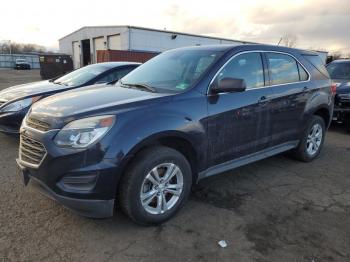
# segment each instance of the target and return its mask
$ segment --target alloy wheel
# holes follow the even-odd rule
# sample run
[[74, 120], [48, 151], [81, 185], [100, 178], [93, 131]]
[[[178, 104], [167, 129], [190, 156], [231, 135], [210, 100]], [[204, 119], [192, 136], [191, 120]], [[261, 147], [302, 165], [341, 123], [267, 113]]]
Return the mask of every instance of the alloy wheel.
[[321, 125], [318, 123], [317, 123], [313, 125], [309, 133], [307, 138], [306, 149], [307, 153], [311, 156], [315, 155], [317, 152], [322, 142], [323, 136], [323, 131]]
[[166, 212], [172, 208], [178, 201], [180, 197], [183, 190], [183, 175], [180, 169], [176, 164], [172, 163], [162, 163], [153, 168], [146, 176], [142, 184], [140, 195], [140, 200], [142, 205], [146, 212], [155, 215], [162, 214]]

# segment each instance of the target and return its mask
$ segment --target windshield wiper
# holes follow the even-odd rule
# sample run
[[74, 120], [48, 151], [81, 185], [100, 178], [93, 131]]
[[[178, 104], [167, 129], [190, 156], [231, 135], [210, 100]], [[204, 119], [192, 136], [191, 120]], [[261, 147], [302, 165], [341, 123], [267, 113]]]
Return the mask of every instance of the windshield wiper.
[[120, 82], [121, 85], [123, 86], [130, 87], [134, 87], [138, 88], [145, 89], [152, 92], [157, 92], [157, 91], [154, 87], [147, 85], [149, 84], [142, 83], [138, 83], [132, 84]]

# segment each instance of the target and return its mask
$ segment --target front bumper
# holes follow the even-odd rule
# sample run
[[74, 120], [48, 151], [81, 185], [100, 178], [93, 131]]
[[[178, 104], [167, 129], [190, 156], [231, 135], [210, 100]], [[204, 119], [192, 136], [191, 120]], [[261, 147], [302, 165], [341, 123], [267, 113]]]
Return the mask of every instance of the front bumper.
[[46, 132], [40, 132], [26, 128], [21, 128], [21, 134], [40, 142], [45, 146], [46, 152], [45, 156], [39, 165], [35, 166], [19, 158], [17, 162], [22, 172], [25, 184], [32, 184], [47, 196], [57, 201], [66, 207], [81, 215], [89, 217], [100, 218], [111, 217], [114, 212], [114, 205], [119, 173], [118, 165], [114, 159], [109, 159], [103, 158], [107, 149], [104, 144], [97, 144], [91, 148], [84, 150], [76, 150], [57, 147], [53, 142], [53, 139], [58, 130], [53, 130]]
[[342, 108], [344, 107], [334, 107], [333, 114], [333, 120], [336, 121], [345, 122], [350, 121], [350, 108], [348, 107]]
[[23, 166], [21, 164], [19, 160], [17, 160], [18, 165], [22, 171], [24, 182], [26, 184], [28, 184], [36, 189], [41, 193], [50, 198], [58, 202], [67, 208], [81, 215], [86, 217], [99, 218], [104, 218], [113, 216], [114, 208], [114, 199], [106, 200], [82, 199], [73, 198], [60, 195], [56, 193], [41, 181], [30, 175], [27, 169]]
[[18, 134], [22, 122], [25, 116], [28, 111], [28, 108], [22, 110], [18, 112], [14, 112], [0, 113], [0, 132], [11, 134]]
[[350, 97], [347, 95], [340, 94], [336, 95], [334, 108], [333, 113], [333, 120], [338, 121], [345, 122], [350, 121]]
[[15, 69], [29, 69], [30, 67], [30, 65], [26, 64], [16, 64], [15, 67]]

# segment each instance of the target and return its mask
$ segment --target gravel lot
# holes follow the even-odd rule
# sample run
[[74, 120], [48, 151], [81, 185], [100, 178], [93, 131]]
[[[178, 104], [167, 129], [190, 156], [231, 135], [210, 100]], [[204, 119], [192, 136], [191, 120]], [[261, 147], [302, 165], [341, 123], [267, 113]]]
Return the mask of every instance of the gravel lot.
[[[0, 261], [260, 261], [350, 261], [350, 134], [345, 133], [341, 127], [332, 127], [327, 136], [323, 152], [318, 160], [307, 164], [290, 159], [286, 154], [264, 160], [203, 181], [195, 187], [187, 206], [173, 219], [160, 227], [141, 227], [132, 223], [119, 211], [113, 219], [96, 220], [84, 218], [74, 214], [29, 187], [24, 187], [15, 163], [18, 147], [18, 139], [0, 133]], [[39, 72], [34, 70], [30, 71], [0, 70], [0, 89], [16, 84], [38, 80]], [[228, 247], [222, 248], [216, 243], [220, 240], [227, 240]]]

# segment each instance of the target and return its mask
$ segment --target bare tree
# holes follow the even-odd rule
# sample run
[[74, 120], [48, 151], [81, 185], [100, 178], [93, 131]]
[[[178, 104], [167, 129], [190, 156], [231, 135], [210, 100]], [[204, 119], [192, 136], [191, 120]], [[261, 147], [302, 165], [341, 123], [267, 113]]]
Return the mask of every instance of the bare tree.
[[285, 34], [282, 38], [282, 39], [284, 46], [293, 48], [296, 47], [297, 43], [297, 36], [294, 34]]
[[342, 53], [337, 51], [338, 52], [335, 52], [331, 53], [331, 55], [333, 59], [333, 60], [340, 59], [342, 57]]
[[44, 52], [46, 51], [45, 47], [39, 45], [33, 44], [27, 43], [29, 44], [25, 44], [13, 42], [3, 42], [1, 43], [0, 44], [0, 52], [5, 54], [9, 54], [10, 52], [16, 54], [14, 53], [19, 53], [38, 52]]

